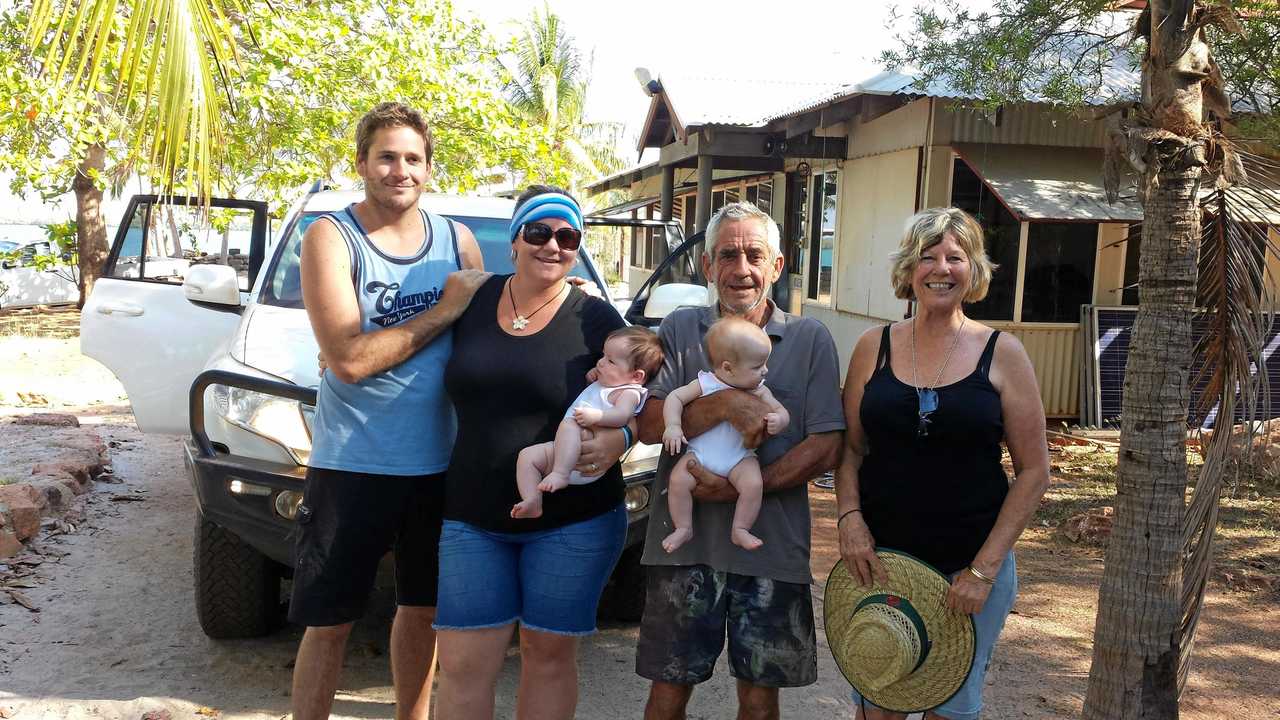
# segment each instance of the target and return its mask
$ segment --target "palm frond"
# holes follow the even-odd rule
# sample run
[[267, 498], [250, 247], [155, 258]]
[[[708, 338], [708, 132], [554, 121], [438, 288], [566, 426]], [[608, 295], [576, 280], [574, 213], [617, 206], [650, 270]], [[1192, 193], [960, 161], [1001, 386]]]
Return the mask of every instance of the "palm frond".
[[[164, 194], [180, 190], [205, 198], [210, 197], [220, 159], [225, 123], [231, 107], [230, 70], [239, 63], [235, 25], [228, 17], [228, 8], [244, 15], [241, 0], [84, 0], [34, 0], [26, 43], [35, 55], [43, 59], [42, 72], [64, 83], [79, 102], [104, 106], [128, 118], [135, 153], [144, 160], [147, 173]], [[109, 97], [98, 91], [106, 68], [119, 68], [115, 92]], [[127, 29], [121, 34], [116, 24], [127, 18]], [[228, 94], [224, 101], [220, 89]]]
[[[1196, 382], [1206, 383], [1201, 398], [1201, 413], [1216, 405], [1215, 431], [1202, 440], [1205, 461], [1184, 517], [1183, 536], [1182, 640], [1178, 676], [1179, 688], [1184, 685], [1212, 562], [1214, 537], [1220, 500], [1234, 453], [1251, 451], [1258, 422], [1273, 416], [1267, 382], [1265, 340], [1276, 316], [1266, 262], [1267, 255], [1280, 256], [1280, 251], [1269, 237], [1267, 227], [1280, 217], [1280, 180], [1273, 162], [1223, 138], [1214, 138], [1224, 148], [1217, 167], [1220, 178], [1216, 188], [1201, 201], [1204, 214], [1200, 264], [1201, 298], [1209, 328], [1195, 353], [1202, 362]], [[1234, 432], [1238, 420], [1242, 431]]]

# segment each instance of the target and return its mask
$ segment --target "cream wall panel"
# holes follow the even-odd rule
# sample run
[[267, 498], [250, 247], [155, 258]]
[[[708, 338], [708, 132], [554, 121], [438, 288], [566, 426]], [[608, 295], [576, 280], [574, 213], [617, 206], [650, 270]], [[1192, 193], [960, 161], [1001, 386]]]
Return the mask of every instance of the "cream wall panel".
[[886, 324], [885, 320], [837, 311], [825, 307], [806, 303], [803, 307], [803, 315], [817, 320], [827, 327], [832, 336], [840, 358], [840, 372], [842, 383], [857, 339], [868, 329]]
[[841, 197], [836, 258], [836, 310], [863, 316], [888, 320], [901, 318], [905, 303], [894, 296], [890, 276], [890, 254], [897, 249], [904, 224], [914, 211], [918, 152], [914, 147], [893, 153], [845, 161], [841, 178]]
[[847, 158], [857, 158], [926, 145], [929, 116], [929, 99], [920, 99], [865, 123], [859, 123], [851, 126], [847, 146]]
[[935, 146], [930, 146], [926, 159], [926, 178], [923, 190], [921, 208], [942, 207], [951, 206], [951, 186], [954, 154], [950, 146]]
[[1094, 304], [1102, 306], [1117, 306], [1121, 304], [1125, 266], [1125, 254], [1127, 245], [1124, 241], [1128, 231], [1128, 225], [1120, 223], [1104, 223], [1099, 226], [1098, 250], [1094, 286]]
[[[1280, 256], [1268, 249], [1265, 254], [1267, 276], [1265, 277], [1266, 286], [1272, 297], [1272, 308], [1280, 298]], [[1268, 241], [1273, 248], [1280, 248], [1280, 228], [1271, 225], [1268, 229]]]

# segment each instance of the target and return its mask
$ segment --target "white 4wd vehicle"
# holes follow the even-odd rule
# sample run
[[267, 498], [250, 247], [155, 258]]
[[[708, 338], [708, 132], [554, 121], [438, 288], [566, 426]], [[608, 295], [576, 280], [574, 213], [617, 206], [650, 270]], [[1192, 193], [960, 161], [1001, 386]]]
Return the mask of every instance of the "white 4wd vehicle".
[[[281, 580], [291, 575], [293, 521], [300, 500], [310, 447], [310, 424], [318, 383], [317, 346], [303, 306], [299, 272], [301, 241], [306, 228], [319, 216], [363, 199], [363, 193], [323, 190], [318, 184], [287, 215], [277, 240], [268, 246], [268, 207], [262, 202], [215, 199], [207, 214], [192, 199], [134, 196], [116, 235], [104, 271], [82, 313], [81, 351], [111, 369], [124, 385], [141, 431], [185, 435], [185, 465], [196, 492], [194, 568], [196, 612], [205, 634], [217, 638], [262, 636], [282, 619]], [[622, 619], [638, 619], [643, 604], [643, 575], [638, 561], [649, 509], [649, 488], [659, 448], [639, 445], [623, 461], [630, 527], [626, 547], [602, 603], [602, 611]], [[487, 271], [511, 272], [507, 231], [513, 200], [423, 195], [421, 206], [467, 225], [477, 237]], [[640, 226], [640, 232], [664, 234], [670, 251], [682, 245], [678, 223], [587, 218], [587, 225]], [[584, 246], [573, 274], [606, 287]], [[629, 310], [630, 319], [652, 325], [659, 319]]]

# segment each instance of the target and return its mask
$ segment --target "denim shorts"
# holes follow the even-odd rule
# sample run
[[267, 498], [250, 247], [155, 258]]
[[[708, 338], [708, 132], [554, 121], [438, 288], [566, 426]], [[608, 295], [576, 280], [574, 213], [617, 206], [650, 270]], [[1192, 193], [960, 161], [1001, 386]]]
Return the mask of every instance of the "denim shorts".
[[[973, 616], [975, 631], [975, 655], [969, 676], [956, 694], [932, 711], [939, 716], [953, 720], [978, 720], [982, 706], [982, 692], [985, 685], [985, 675], [998, 637], [1013, 607], [1017, 592], [1017, 579], [1014, 555], [1011, 550], [1006, 557], [981, 612]], [[861, 704], [862, 699], [857, 691], [853, 689], [852, 698], [855, 705]], [[952, 580], [965, 569], [949, 575]]]
[[629, 517], [621, 504], [614, 509], [592, 518], [557, 528], [521, 533], [492, 532], [461, 521], [445, 520], [441, 536], [438, 602], [435, 626], [436, 630], [461, 630], [497, 627], [519, 621], [524, 628], [563, 635], [583, 635], [594, 632], [598, 602], [609, 576], [623, 550]]

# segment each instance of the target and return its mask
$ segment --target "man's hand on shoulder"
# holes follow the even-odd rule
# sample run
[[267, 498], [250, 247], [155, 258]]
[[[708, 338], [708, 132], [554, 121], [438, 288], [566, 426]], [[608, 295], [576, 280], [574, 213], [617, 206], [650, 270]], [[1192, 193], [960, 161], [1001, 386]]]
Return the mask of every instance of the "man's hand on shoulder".
[[492, 274], [481, 270], [463, 269], [452, 272], [448, 275], [440, 302], [458, 315], [466, 308], [477, 291]]
[[569, 276], [566, 280], [569, 284], [576, 287], [587, 295], [601, 299], [606, 299], [600, 287], [594, 282], [588, 279], [574, 276]]

